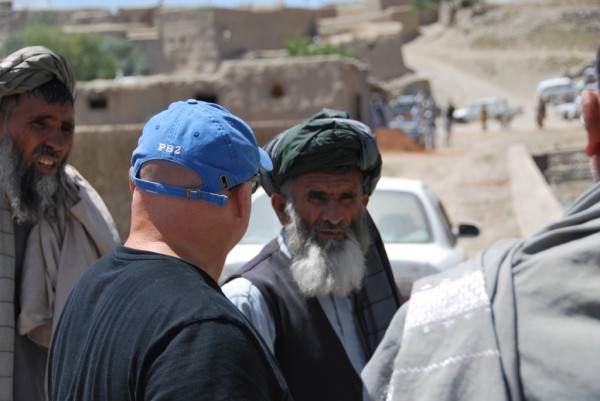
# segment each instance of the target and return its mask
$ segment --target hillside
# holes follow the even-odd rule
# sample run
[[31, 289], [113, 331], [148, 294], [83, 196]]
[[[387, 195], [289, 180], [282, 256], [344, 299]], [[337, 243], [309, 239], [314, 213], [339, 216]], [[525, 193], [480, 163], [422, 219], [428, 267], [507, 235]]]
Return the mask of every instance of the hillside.
[[[578, 75], [584, 67], [593, 64], [596, 49], [600, 42], [600, 8], [597, 1], [546, 1], [540, 4], [510, 4], [457, 10], [454, 24], [449, 26], [438, 23], [422, 27], [420, 36], [403, 47], [405, 62], [415, 73], [429, 78], [437, 101], [443, 105], [450, 99], [461, 105], [480, 97], [502, 95], [529, 108], [533, 104], [535, 87], [540, 80], [563, 75]], [[469, 83], [454, 75], [466, 74], [477, 79]], [[501, 93], [494, 93], [486, 84], [493, 84], [493, 89], [501, 88]]]
[[[479, 237], [462, 241], [469, 256], [502, 238], [520, 236], [516, 221], [507, 163], [507, 152], [514, 144], [523, 143], [535, 155], [565, 149], [584, 150], [585, 133], [579, 121], [562, 121], [550, 114], [543, 131], [535, 126], [533, 115], [534, 90], [540, 80], [577, 70], [594, 60], [596, 48], [600, 43], [600, 12], [597, 4], [578, 2], [568, 6], [562, 5], [530, 6], [506, 6], [492, 7], [472, 13], [468, 10], [461, 10], [457, 15], [456, 25], [449, 27], [439, 23], [423, 27], [419, 36], [404, 46], [403, 54], [406, 64], [419, 75], [429, 78], [434, 97], [441, 107], [445, 107], [449, 98], [462, 107], [477, 98], [498, 95], [523, 105], [525, 114], [514, 120], [510, 130], [504, 130], [494, 121], [486, 132], [482, 132], [478, 123], [455, 125], [452, 147], [439, 147], [433, 151], [422, 152], [393, 150], [384, 152], [384, 174], [424, 180], [440, 195], [453, 221], [475, 221], [481, 225], [482, 231]], [[438, 145], [442, 137], [441, 120], [438, 129]], [[580, 191], [591, 183], [582, 182], [576, 191]], [[549, 222], [540, 221], [540, 226]]]

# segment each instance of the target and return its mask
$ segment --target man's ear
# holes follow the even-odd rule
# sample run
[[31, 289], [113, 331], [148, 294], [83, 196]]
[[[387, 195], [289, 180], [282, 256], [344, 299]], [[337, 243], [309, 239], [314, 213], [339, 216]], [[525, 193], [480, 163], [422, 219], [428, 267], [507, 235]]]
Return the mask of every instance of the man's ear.
[[274, 210], [279, 220], [282, 225], [286, 225], [288, 222], [288, 217], [285, 211], [286, 206], [287, 202], [285, 197], [279, 193], [273, 193], [271, 196], [271, 203]]
[[229, 191], [228, 198], [228, 207], [231, 207], [233, 212], [234, 216], [243, 217], [250, 214], [251, 210], [251, 198], [248, 200], [246, 192], [248, 190], [246, 182], [245, 184], [235, 186]]
[[131, 178], [131, 174], [133, 170], [133, 167], [130, 167], [128, 177], [129, 178], [130, 192], [131, 190], [132, 194], [135, 189], [135, 187], [136, 187]]
[[369, 195], [365, 194], [363, 194], [362, 197], [362, 203], [365, 208], [368, 204], [370, 197]]

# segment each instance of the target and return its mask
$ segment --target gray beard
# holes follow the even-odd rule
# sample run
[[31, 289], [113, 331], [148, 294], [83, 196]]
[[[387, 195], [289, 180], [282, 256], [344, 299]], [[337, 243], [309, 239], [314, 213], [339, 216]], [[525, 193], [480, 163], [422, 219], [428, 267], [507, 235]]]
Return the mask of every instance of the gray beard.
[[[51, 222], [56, 220], [56, 207], [62, 192], [59, 182], [62, 175], [62, 165], [56, 176], [47, 176], [36, 171], [31, 164], [23, 166], [22, 157], [14, 145], [5, 129], [0, 142], [0, 185], [11, 207], [14, 219], [19, 223], [35, 223], [43, 218]], [[40, 154], [49, 151], [45, 149], [38, 149], [31, 159], [33, 160]]]
[[288, 248], [294, 255], [291, 267], [293, 277], [304, 295], [310, 297], [330, 295], [345, 297], [361, 288], [366, 269], [365, 256], [370, 244], [370, 237], [365, 222], [365, 209], [361, 206], [361, 212], [350, 227], [342, 222], [346, 233], [346, 238], [342, 240], [328, 240], [321, 244], [318, 242], [316, 234], [318, 229], [323, 226], [331, 226], [328, 222], [320, 221], [310, 228], [305, 225], [293, 208], [292, 203], [287, 203], [286, 212], [289, 218], [289, 223], [284, 227], [286, 235]]

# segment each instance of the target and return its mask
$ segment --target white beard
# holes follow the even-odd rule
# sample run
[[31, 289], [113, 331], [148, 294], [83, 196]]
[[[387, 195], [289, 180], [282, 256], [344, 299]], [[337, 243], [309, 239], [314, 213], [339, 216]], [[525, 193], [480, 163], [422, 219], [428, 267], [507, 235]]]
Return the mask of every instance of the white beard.
[[345, 224], [346, 239], [340, 240], [328, 240], [321, 245], [316, 238], [316, 233], [320, 225], [327, 225], [327, 222], [317, 222], [312, 228], [307, 228], [293, 208], [290, 202], [285, 208], [290, 221], [285, 227], [288, 248], [294, 255], [291, 267], [292, 274], [302, 293], [309, 297], [328, 295], [344, 297], [361, 288], [366, 269], [365, 258], [364, 256], [370, 244], [370, 237], [365, 224], [365, 210], [361, 206], [361, 212], [350, 228]]

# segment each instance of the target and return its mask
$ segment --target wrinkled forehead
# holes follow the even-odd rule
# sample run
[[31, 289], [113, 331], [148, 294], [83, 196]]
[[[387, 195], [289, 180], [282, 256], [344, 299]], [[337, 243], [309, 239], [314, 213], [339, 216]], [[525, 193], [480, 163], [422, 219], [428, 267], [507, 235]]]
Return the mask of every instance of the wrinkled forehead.
[[327, 173], [322, 171], [314, 170], [300, 175], [290, 180], [291, 188], [296, 192], [318, 191], [333, 194], [338, 194], [344, 192], [360, 193], [362, 188], [361, 177], [360, 171], [355, 168], [347, 172], [336, 174]]

